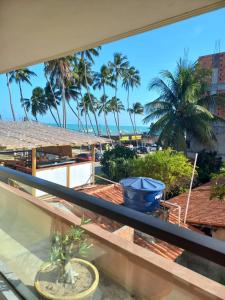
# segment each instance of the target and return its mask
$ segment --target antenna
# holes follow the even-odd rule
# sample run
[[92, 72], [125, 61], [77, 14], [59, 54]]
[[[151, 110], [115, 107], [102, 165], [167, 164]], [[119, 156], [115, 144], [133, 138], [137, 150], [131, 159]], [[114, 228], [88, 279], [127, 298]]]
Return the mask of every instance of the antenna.
[[215, 42], [214, 54], [222, 52], [221, 51], [221, 39], [217, 39]]

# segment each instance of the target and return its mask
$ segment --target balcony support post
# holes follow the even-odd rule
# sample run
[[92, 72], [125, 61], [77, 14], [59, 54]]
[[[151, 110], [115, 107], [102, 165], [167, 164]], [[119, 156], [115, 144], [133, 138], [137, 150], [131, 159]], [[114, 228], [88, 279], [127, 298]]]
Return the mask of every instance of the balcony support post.
[[95, 145], [92, 145], [91, 151], [92, 159], [92, 183], [95, 184]]

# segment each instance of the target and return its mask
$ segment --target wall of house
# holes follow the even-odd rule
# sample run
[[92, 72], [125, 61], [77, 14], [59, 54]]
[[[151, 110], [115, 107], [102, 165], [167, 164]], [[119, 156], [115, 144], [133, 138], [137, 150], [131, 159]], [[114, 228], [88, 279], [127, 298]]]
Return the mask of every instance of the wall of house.
[[[36, 177], [50, 181], [58, 184], [72, 188], [81, 186], [87, 184], [91, 183], [93, 179], [92, 173], [93, 167], [93, 163], [91, 162], [86, 162], [84, 163], [80, 163], [62, 166], [57, 166], [48, 168], [38, 169], [36, 171]], [[38, 190], [36, 190], [35, 195], [37, 197], [45, 195], [46, 193], [42, 191]]]
[[188, 152], [188, 156], [190, 157], [194, 157], [195, 153], [197, 152], [197, 153], [204, 149], [215, 151], [218, 153], [218, 156], [221, 156], [223, 161], [225, 161], [225, 124], [222, 123], [222, 122], [216, 121], [218, 122], [214, 122], [213, 129], [216, 139], [217, 140], [212, 140], [210, 145], [204, 145], [194, 138], [190, 136], [188, 137], [190, 148], [189, 146]]

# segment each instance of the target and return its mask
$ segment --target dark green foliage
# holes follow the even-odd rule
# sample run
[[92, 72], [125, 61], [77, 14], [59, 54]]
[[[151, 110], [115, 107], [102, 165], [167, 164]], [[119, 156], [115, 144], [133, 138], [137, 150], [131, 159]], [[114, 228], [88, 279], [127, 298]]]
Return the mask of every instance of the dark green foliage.
[[130, 149], [123, 146], [122, 146], [117, 145], [114, 149], [107, 151], [105, 151], [103, 157], [101, 161], [103, 171], [111, 180], [118, 181], [123, 178], [127, 177], [129, 175], [127, 167], [128, 167], [128, 160], [136, 157], [136, 155], [134, 151]]
[[198, 178], [200, 183], [204, 183], [208, 182], [211, 178], [212, 173], [218, 173], [222, 165], [222, 158], [218, 156], [216, 151], [209, 151], [203, 150], [199, 153], [197, 162], [198, 172]]
[[218, 199], [222, 201], [224, 201], [225, 199], [225, 165], [223, 165], [223, 166], [220, 170], [218, 174], [214, 174], [212, 175], [212, 179], [211, 192], [210, 199]]

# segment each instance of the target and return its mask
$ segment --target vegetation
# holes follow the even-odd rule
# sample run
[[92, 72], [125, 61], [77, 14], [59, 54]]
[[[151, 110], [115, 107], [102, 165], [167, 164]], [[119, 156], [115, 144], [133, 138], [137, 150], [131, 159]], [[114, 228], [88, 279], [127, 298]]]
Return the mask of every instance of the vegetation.
[[[141, 108], [131, 104], [131, 91], [140, 86], [140, 75], [138, 70], [133, 66], [131, 66], [126, 56], [120, 53], [115, 53], [111, 61], [101, 66], [99, 71], [94, 71], [95, 58], [100, 55], [101, 47], [97, 47], [77, 53], [76, 54], [45, 62], [43, 66], [43, 74], [46, 81], [45, 87], [40, 86], [34, 87], [31, 97], [23, 97], [23, 83], [27, 83], [31, 85], [31, 78], [37, 74], [27, 68], [10, 72], [6, 74], [6, 80], [9, 96], [9, 102], [12, 114], [12, 119], [16, 122], [16, 114], [14, 108], [11, 86], [14, 82], [18, 85], [20, 94], [20, 99], [24, 112], [24, 119], [29, 120], [29, 113], [37, 121], [39, 115], [42, 116], [49, 112], [57, 126], [66, 128], [68, 111], [69, 109], [74, 116], [79, 130], [85, 132], [91, 131], [97, 135], [101, 134], [99, 123], [99, 116], [103, 115], [106, 130], [108, 137], [111, 138], [111, 134], [108, 122], [108, 115], [113, 114], [116, 127], [119, 135], [121, 131], [120, 126], [120, 113], [126, 110], [128, 112], [133, 130], [137, 132], [135, 118], [137, 114], [142, 114], [143, 108], [139, 102]], [[122, 87], [127, 91], [127, 108], [118, 96], [118, 89]], [[100, 96], [96, 97], [94, 93], [96, 90], [100, 90]]]
[[166, 189], [167, 197], [175, 196], [181, 192], [189, 185], [191, 177], [193, 167], [184, 154], [180, 152], [175, 152], [170, 149], [162, 151], [157, 151], [153, 153], [148, 154], [143, 157], [139, 157], [135, 159], [130, 161], [129, 171], [131, 176], [141, 176], [148, 177], [160, 180], [166, 184]]
[[101, 161], [102, 167], [103, 172], [112, 180], [114, 181], [118, 181], [121, 179], [129, 176], [129, 169], [128, 171], [129, 164], [129, 160], [135, 158], [136, 156], [135, 152], [132, 150], [123, 146], [122, 146], [117, 145], [114, 149], [106, 151], [104, 153], [103, 157]]
[[[187, 139], [195, 138], [202, 143], [206, 145], [210, 143], [215, 137], [212, 128], [212, 121], [219, 119], [208, 110], [210, 104], [215, 103], [219, 97], [215, 95], [211, 96], [207, 95], [206, 90], [207, 84], [208, 72], [199, 68], [198, 64], [190, 64], [184, 60], [179, 60], [176, 71], [174, 74], [167, 70], [161, 72], [161, 77], [153, 79], [149, 85], [149, 90], [155, 89], [155, 90], [159, 91], [159, 96], [154, 100], [146, 105], [145, 108], [147, 115], [144, 119], [145, 124], [151, 121], [155, 122], [151, 125], [150, 132], [152, 134], [159, 134], [159, 142], [165, 147], [172, 147], [177, 150], [185, 151]], [[224, 100], [223, 96], [220, 101]]]
[[197, 166], [198, 174], [198, 178], [200, 183], [205, 183], [209, 181], [212, 177], [213, 173], [217, 173], [219, 172], [222, 165], [222, 158], [217, 156], [217, 152], [215, 151], [210, 151], [202, 150], [198, 155]]
[[[66, 233], [57, 232], [52, 236], [50, 257], [51, 263], [57, 267], [58, 271], [58, 281], [68, 283], [74, 283], [74, 271], [71, 265], [70, 260], [75, 257], [86, 258], [89, 250], [93, 246], [88, 241], [85, 231], [79, 226], [71, 226], [70, 230]], [[81, 225], [87, 224], [91, 221], [89, 220], [82, 219]]]
[[223, 164], [223, 166], [218, 174], [216, 174], [212, 175], [212, 179], [211, 192], [210, 199], [218, 199], [222, 201], [224, 201], [225, 199], [225, 167]]
[[117, 146], [115, 149], [105, 152], [102, 160], [103, 172], [112, 180], [117, 182], [124, 178], [132, 176], [135, 177], [148, 177], [160, 180], [166, 184], [166, 198], [174, 196], [184, 191], [189, 185], [191, 178], [193, 166], [182, 152], [177, 152], [170, 149], [154, 152], [141, 157], [137, 157], [134, 152], [134, 151], [122, 146]]

